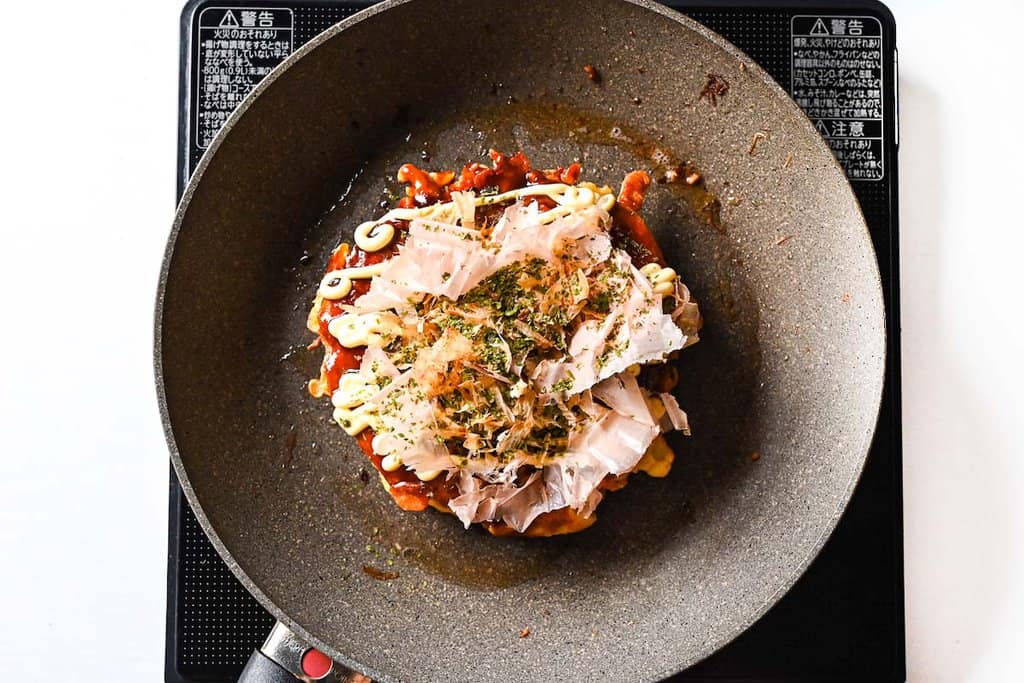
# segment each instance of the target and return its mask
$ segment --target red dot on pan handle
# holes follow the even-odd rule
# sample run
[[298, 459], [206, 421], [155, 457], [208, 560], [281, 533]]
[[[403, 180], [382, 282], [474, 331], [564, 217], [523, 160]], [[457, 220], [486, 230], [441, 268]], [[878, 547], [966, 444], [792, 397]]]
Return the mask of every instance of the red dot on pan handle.
[[332, 660], [323, 653], [315, 649], [309, 649], [303, 655], [301, 661], [301, 666], [305, 675], [315, 679], [325, 676], [331, 671], [333, 664]]

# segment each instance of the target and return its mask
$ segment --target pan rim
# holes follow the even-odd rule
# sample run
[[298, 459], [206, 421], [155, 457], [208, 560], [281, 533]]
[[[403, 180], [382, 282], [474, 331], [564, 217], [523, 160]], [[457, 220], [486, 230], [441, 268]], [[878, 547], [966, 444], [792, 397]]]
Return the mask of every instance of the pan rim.
[[[290, 55], [253, 88], [222, 125], [189, 178], [177, 204], [160, 268], [154, 314], [154, 374], [159, 412], [171, 461], [182, 490], [199, 524], [230, 571], [268, 612], [309, 644], [327, 653], [337, 662], [355, 671], [361, 671], [378, 681], [395, 680], [393, 676], [357, 661], [316, 637], [295, 621], [269, 598], [238, 564], [210, 522], [192, 486], [177, 446], [169, 415], [163, 369], [163, 319], [165, 294], [177, 239], [197, 188], [220, 147], [257, 98], [303, 57], [346, 30], [391, 9], [423, 0], [386, 0], [354, 14], [320, 33]], [[854, 451], [860, 454], [856, 468], [846, 488], [838, 497], [836, 507], [807, 553], [767, 599], [750, 610], [735, 625], [713, 640], [693, 656], [659, 672], [656, 681], [684, 670], [711, 656], [745, 632], [777, 603], [807, 571], [838, 525], [861, 478], [877, 427], [888, 362], [886, 310], [877, 255], [862, 209], [842, 168], [807, 116], [776, 81], [741, 50], [706, 26], [654, 0], [618, 0], [653, 12], [682, 26], [745, 64], [748, 73], [762, 82], [803, 127], [815, 147], [826, 156], [829, 170], [839, 174], [853, 201], [860, 235], [872, 253], [871, 283], [878, 305], [879, 352], [870, 356], [874, 363], [864, 371], [876, 385], [872, 408], [866, 415], [871, 425]], [[192, 6], [187, 13], [193, 14], [196, 8]]]

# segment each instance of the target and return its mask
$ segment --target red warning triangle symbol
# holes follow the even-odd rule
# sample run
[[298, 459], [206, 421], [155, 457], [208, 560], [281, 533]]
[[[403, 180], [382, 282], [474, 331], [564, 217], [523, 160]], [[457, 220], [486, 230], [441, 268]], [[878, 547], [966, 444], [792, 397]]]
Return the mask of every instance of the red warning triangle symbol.
[[238, 27], [239, 23], [233, 11], [228, 9], [225, 13], [219, 24], [219, 27]]
[[822, 18], [818, 18], [810, 31], [810, 35], [820, 36], [823, 35], [830, 35], [830, 34]]

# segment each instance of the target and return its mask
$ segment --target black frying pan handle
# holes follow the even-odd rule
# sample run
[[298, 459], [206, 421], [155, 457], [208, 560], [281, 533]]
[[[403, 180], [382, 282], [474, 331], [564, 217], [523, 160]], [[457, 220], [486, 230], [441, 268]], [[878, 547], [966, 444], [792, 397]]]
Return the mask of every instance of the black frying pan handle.
[[282, 623], [277, 622], [261, 648], [252, 653], [237, 683], [295, 683], [299, 681], [322, 681], [334, 683], [352, 683], [369, 680], [338, 664], [297, 636]]
[[238, 683], [296, 683], [297, 678], [258, 650], [254, 650], [238, 680]]

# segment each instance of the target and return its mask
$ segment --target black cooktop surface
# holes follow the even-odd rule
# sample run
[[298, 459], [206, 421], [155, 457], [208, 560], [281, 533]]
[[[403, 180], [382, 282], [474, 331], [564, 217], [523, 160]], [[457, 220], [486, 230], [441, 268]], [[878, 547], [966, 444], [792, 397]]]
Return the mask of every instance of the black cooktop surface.
[[[877, 252], [887, 307], [888, 368], [878, 427], [863, 475], [843, 519], [815, 562], [792, 590], [751, 628], [719, 652], [670, 680], [728, 682], [781, 681], [905, 681], [903, 584], [897, 178], [896, 63], [894, 19], [884, 6], [870, 0], [835, 0], [831, 2], [720, 2], [666, 2], [730, 40], [771, 74], [806, 111], [842, 163], [864, 211]], [[321, 31], [371, 3], [333, 0], [292, 2], [192, 0], [182, 13], [178, 196], [194, 167], [230, 111], [274, 66]], [[261, 644], [275, 621], [236, 580], [213, 549], [185, 501], [172, 471], [169, 489], [170, 507], [166, 681], [234, 681], [252, 651]]]

